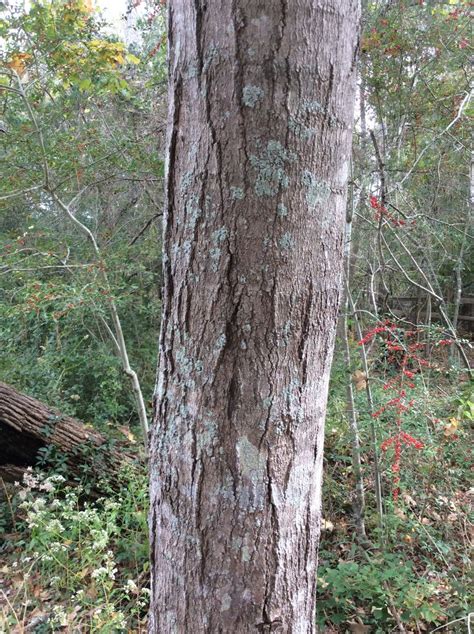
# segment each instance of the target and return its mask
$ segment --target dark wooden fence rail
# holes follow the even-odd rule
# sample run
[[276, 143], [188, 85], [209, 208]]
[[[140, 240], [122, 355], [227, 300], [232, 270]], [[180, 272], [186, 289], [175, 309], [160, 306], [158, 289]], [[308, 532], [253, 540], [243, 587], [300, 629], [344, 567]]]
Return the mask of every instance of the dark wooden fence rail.
[[[427, 306], [427, 296], [411, 297], [402, 297], [391, 297], [387, 302], [390, 309], [394, 314], [400, 317], [405, 317], [416, 322], [424, 322]], [[474, 332], [474, 296], [466, 296], [461, 298], [460, 305], [460, 310], [458, 318], [459, 323], [463, 321], [462, 328], [471, 332]], [[438, 321], [442, 321], [441, 314], [436, 311], [436, 307], [434, 305], [431, 314], [431, 320]]]

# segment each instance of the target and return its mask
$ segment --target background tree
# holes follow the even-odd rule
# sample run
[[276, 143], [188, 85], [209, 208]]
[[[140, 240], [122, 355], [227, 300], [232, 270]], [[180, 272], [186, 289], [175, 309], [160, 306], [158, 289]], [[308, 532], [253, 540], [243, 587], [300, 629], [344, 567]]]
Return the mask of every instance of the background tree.
[[304, 0], [288, 10], [285, 4], [241, 0], [212, 6], [177, 1], [169, 5], [170, 76], [164, 253], [164, 296], [156, 411], [151, 450], [151, 490], [152, 594], [150, 632], [265, 631], [281, 628], [289, 632], [314, 632], [314, 599], [319, 528], [323, 432], [329, 374], [339, 300], [346, 189], [349, 172], [359, 3], [331, 0], [318, 4]]

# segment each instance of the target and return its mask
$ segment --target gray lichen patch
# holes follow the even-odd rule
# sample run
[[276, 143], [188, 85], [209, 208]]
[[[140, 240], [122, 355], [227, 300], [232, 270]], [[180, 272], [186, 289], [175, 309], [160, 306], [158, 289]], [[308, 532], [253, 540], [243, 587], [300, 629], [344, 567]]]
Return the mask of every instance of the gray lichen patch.
[[216, 245], [220, 244], [226, 240], [229, 234], [227, 228], [223, 226], [213, 232], [212, 236], [212, 240], [215, 245]]
[[182, 176], [180, 180], [180, 189], [181, 193], [184, 193], [190, 186], [192, 184], [193, 178], [192, 172], [188, 171], [182, 175]]
[[245, 195], [244, 191], [241, 187], [231, 187], [230, 189], [230, 193], [232, 201], [233, 200], [240, 200], [244, 199]]
[[286, 404], [289, 413], [295, 423], [299, 423], [303, 420], [302, 397], [302, 385], [299, 378], [293, 378], [288, 385], [283, 391], [282, 395], [283, 399]]
[[177, 350], [176, 355], [176, 360], [178, 369], [181, 374], [186, 377], [190, 375], [194, 368], [193, 360], [187, 356], [185, 348], [182, 347]]
[[192, 250], [192, 244], [190, 240], [185, 240], [182, 245], [182, 251], [185, 256], [189, 256]]
[[243, 89], [242, 101], [246, 107], [254, 108], [259, 101], [263, 98], [264, 94], [263, 89], [257, 86], [251, 85], [246, 85]]
[[288, 124], [289, 129], [295, 136], [304, 141], [309, 141], [316, 133], [316, 128], [308, 126], [302, 121], [294, 117], [290, 117]]
[[287, 251], [293, 248], [295, 243], [294, 239], [291, 234], [287, 232], [279, 239], [278, 244], [281, 250]]
[[210, 249], [210, 256], [212, 260], [211, 269], [212, 267], [213, 272], [217, 272], [219, 265], [219, 261], [222, 254], [222, 250], [219, 245], [221, 245], [228, 237], [229, 233], [226, 227], [223, 226], [216, 230], [212, 234], [212, 241], [215, 246]]
[[263, 508], [266, 492], [266, 458], [264, 454], [260, 452], [258, 448], [250, 442], [247, 436], [241, 436], [236, 444], [237, 456], [242, 483], [239, 489], [239, 505], [246, 510], [255, 511], [259, 510]]
[[193, 63], [188, 66], [188, 67], [184, 75], [186, 79], [192, 79], [198, 76], [198, 69], [197, 64]]
[[217, 339], [214, 348], [217, 351], [221, 351], [224, 347], [226, 343], [226, 337], [225, 333], [222, 333]]
[[193, 375], [196, 371], [199, 375], [203, 368], [201, 359], [196, 361], [187, 356], [185, 347], [180, 347], [176, 353], [176, 365], [181, 376], [180, 383], [182, 379], [185, 386], [193, 390], [195, 386], [195, 382]]
[[213, 272], [217, 272], [219, 265], [219, 261], [222, 254], [222, 250], [218, 247], [215, 247], [210, 250], [210, 256], [212, 260], [212, 262], [211, 267]]
[[232, 600], [229, 594], [223, 594], [221, 598], [221, 607], [220, 612], [224, 612], [229, 610], [231, 606]]
[[240, 469], [241, 474], [243, 477], [252, 481], [256, 484], [263, 474], [266, 468], [266, 460], [264, 455], [260, 453], [259, 449], [248, 440], [247, 436], [242, 436], [238, 441], [236, 446]]
[[317, 101], [304, 100], [301, 105], [301, 111], [310, 114], [323, 114], [324, 110], [323, 106]]
[[259, 156], [251, 155], [249, 160], [251, 165], [256, 170], [255, 193], [260, 197], [276, 195], [281, 189], [286, 189], [289, 184], [289, 178], [285, 171], [286, 165], [296, 160], [296, 155], [282, 146], [281, 142], [274, 140], [270, 140]]
[[177, 258], [181, 256], [181, 255], [188, 256], [191, 254], [192, 250], [192, 244], [190, 240], [186, 240], [181, 244], [174, 244], [172, 248], [172, 252], [175, 258]]
[[314, 208], [316, 205], [321, 204], [327, 201], [331, 192], [328, 183], [324, 181], [319, 181], [313, 173], [307, 170], [303, 172], [302, 179], [302, 183], [306, 190], [306, 199], [310, 208]]
[[288, 216], [288, 209], [285, 204], [281, 203], [280, 202], [277, 206], [277, 215], [281, 218]]
[[242, 548], [241, 554], [241, 558], [242, 562], [249, 562], [251, 558], [251, 554], [249, 549], [248, 546], [244, 545]]
[[286, 321], [282, 329], [282, 342], [284, 346], [287, 346], [289, 342], [290, 335], [292, 331], [294, 326], [292, 320], [287, 320], [289, 321]]
[[207, 72], [207, 71], [213, 62], [219, 57], [219, 53], [218, 48], [214, 45], [210, 45], [204, 57], [203, 70], [202, 68], [203, 73]]
[[198, 445], [201, 450], [209, 456], [211, 456], [214, 452], [214, 448], [217, 442], [217, 426], [216, 422], [210, 419], [205, 419], [202, 423], [202, 428], [198, 436]]
[[190, 229], [194, 231], [197, 221], [202, 215], [202, 209], [199, 207], [198, 198], [196, 195], [191, 195], [187, 200], [185, 204], [186, 222]]

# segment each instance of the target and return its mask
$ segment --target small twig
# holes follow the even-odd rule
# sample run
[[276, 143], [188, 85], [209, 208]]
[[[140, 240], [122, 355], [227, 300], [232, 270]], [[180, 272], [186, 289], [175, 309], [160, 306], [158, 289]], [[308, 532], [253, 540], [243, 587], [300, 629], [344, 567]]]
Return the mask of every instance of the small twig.
[[429, 634], [432, 634], [437, 631], [445, 628], [455, 623], [463, 621], [467, 619], [468, 634], [471, 634], [471, 630], [470, 626], [471, 622], [471, 617], [473, 617], [474, 616], [474, 612], [470, 612], [469, 614], [465, 616], [451, 621], [436, 628], [432, 630], [431, 630]]
[[133, 245], [139, 239], [152, 223], [153, 221], [162, 216], [162, 212], [159, 212], [149, 219], [144, 226], [138, 233], [129, 243], [128, 245], [129, 247]]

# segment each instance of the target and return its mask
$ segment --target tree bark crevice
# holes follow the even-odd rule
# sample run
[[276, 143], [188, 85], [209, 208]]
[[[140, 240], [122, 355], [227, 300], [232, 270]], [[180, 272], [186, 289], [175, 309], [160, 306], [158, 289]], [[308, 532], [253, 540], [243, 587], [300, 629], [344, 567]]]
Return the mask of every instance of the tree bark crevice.
[[358, 0], [297, 1], [293, 4], [247, 0], [218, 0], [214, 6], [177, 0], [169, 5], [169, 106], [164, 253], [165, 284], [154, 422], [150, 446], [152, 582], [150, 633], [279, 631], [302, 634], [314, 632], [314, 606], [320, 519], [323, 431], [329, 375], [340, 295], [343, 232], [355, 86], [354, 55], [359, 11]]

